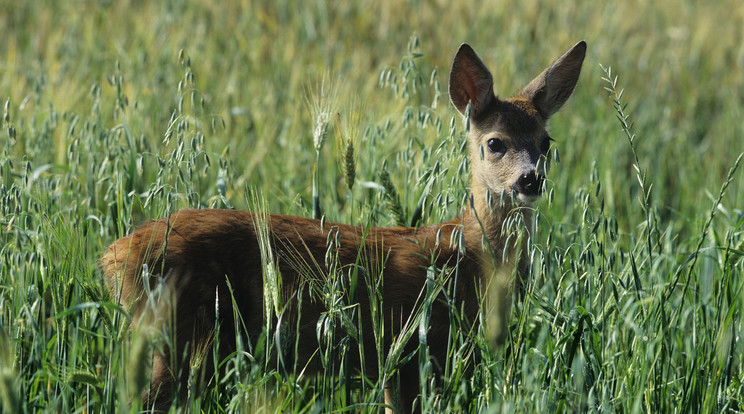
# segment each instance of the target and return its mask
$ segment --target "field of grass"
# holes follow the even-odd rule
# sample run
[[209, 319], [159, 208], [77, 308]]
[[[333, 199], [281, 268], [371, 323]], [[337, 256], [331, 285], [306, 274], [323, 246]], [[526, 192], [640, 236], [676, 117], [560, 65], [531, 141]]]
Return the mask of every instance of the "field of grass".
[[[251, 208], [255, 194], [262, 193], [266, 211], [312, 217], [315, 161], [318, 204], [329, 221], [386, 226], [409, 221], [419, 207], [423, 225], [455, 217], [466, 205], [469, 176], [463, 125], [446, 96], [449, 65], [460, 43], [469, 42], [492, 70], [497, 94], [509, 97], [580, 38], [590, 45], [577, 91], [548, 127], [561, 160], [549, 171], [549, 194], [536, 204], [535, 235], [531, 243], [532, 273], [525, 297], [513, 308], [508, 345], [492, 349], [482, 333], [452, 335], [454, 351], [442, 384], [422, 383], [421, 407], [427, 412], [744, 412], [743, 326], [744, 248], [744, 167], [738, 164], [744, 149], [744, 12], [739, 1], [576, 2], [488, 1], [478, 3], [408, 0], [342, 2], [310, 1], [29, 1], [0, 2], [0, 97], [4, 103], [0, 134], [0, 412], [137, 412], [137, 394], [147, 384], [149, 343], [128, 331], [128, 315], [109, 297], [96, 263], [105, 246], [143, 222], [184, 207]], [[217, 387], [174, 408], [194, 412], [375, 412], [383, 401], [379, 380], [356, 377], [339, 366], [312, 378], [283, 373], [253, 349], [228, 361]], [[313, 143], [318, 104], [330, 106], [329, 134], [319, 152]], [[347, 141], [353, 141], [354, 186], [349, 190], [345, 151]], [[397, 190], [402, 208], [393, 212], [384, 195], [383, 181]], [[322, 343], [323, 352], [352, 351], [342, 344]], [[460, 367], [474, 363], [473, 375], [462, 379]]]

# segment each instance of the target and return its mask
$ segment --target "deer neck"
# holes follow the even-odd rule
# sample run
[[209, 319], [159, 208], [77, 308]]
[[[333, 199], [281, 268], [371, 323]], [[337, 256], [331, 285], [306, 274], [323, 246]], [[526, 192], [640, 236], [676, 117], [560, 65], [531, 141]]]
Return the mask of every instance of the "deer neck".
[[483, 279], [490, 279], [494, 271], [512, 273], [517, 265], [530, 233], [529, 224], [531, 220], [531, 208], [516, 201], [512, 201], [510, 195], [501, 200], [501, 194], [495, 194], [487, 195], [488, 188], [475, 176], [472, 182], [472, 202], [466, 209], [462, 217], [463, 232], [467, 254], [481, 264]]
[[516, 201], [512, 201], [509, 195], [503, 201], [500, 194], [486, 195], [488, 190], [482, 182], [474, 177], [472, 184], [472, 203], [466, 209], [462, 217], [463, 232], [467, 255], [475, 261], [479, 268], [477, 280], [482, 296], [481, 308], [485, 316], [487, 335], [493, 344], [503, 344], [507, 331], [508, 317], [512, 299], [512, 293], [516, 287], [515, 282], [519, 284], [525, 268], [526, 241], [530, 234], [529, 225], [531, 221], [531, 208]]

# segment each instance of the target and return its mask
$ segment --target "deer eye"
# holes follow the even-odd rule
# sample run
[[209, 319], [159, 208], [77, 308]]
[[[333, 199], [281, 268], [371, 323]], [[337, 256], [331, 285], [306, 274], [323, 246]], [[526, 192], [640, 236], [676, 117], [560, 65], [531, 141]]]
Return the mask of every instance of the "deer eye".
[[540, 150], [543, 154], [547, 154], [550, 148], [550, 142], [554, 140], [553, 139], [549, 137], [545, 137], [542, 141], [540, 145]]
[[487, 141], [487, 145], [488, 149], [491, 153], [498, 154], [503, 154], [505, 151], [505, 146], [502, 140], [493, 138], [495, 139], [490, 139]]

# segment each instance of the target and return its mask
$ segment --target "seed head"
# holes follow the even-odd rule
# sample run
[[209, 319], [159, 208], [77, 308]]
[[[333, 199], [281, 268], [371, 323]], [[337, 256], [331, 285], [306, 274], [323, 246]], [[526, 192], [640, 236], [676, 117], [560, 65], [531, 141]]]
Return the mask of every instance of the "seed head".
[[328, 86], [324, 76], [317, 88], [308, 90], [308, 103], [311, 115], [315, 120], [315, 125], [313, 131], [313, 145], [316, 151], [320, 151], [330, 131], [337, 102], [337, 93], [335, 85]]
[[353, 190], [355, 178], [354, 146], [352, 139], [348, 138], [343, 141], [345, 142], [344, 149], [344, 160], [343, 171], [345, 180], [349, 189], [349, 190]]
[[360, 108], [360, 104], [356, 100], [352, 100], [347, 106], [348, 110], [340, 117], [340, 126], [341, 134], [340, 134], [342, 153], [341, 161], [342, 163], [341, 168], [343, 172], [346, 183], [349, 190], [353, 189], [355, 178], [355, 149], [354, 145], [360, 138], [361, 131], [360, 128], [362, 115], [364, 111]]
[[330, 127], [330, 120], [331, 118], [328, 112], [322, 111], [317, 114], [316, 119], [316, 123], [313, 134], [313, 143], [316, 151], [320, 151], [328, 135]]

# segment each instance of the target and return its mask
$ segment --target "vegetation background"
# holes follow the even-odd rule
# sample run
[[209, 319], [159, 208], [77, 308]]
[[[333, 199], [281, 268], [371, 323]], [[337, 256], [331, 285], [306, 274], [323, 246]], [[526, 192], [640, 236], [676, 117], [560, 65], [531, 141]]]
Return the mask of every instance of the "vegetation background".
[[[383, 226], [410, 220], [419, 206], [422, 224], [453, 218], [465, 205], [469, 172], [462, 145], [464, 130], [445, 93], [450, 62], [461, 41], [471, 43], [492, 70], [497, 94], [509, 97], [579, 39], [587, 39], [589, 50], [577, 91], [548, 127], [561, 160], [551, 168], [546, 198], [537, 205], [536, 234], [532, 244], [532, 281], [512, 316], [512, 338], [501, 350], [488, 347], [480, 333], [457, 339], [469, 353], [454, 352], [444, 388], [422, 383], [421, 408], [433, 412], [575, 412], [711, 412], [744, 410], [742, 322], [744, 274], [744, 178], [737, 162], [744, 151], [744, 8], [739, 0], [703, 1], [546, 2], [534, 0], [465, 2], [400, 0], [338, 2], [310, 1], [31, 1], [0, 1], [0, 94], [5, 102], [0, 147], [0, 411], [105, 412], [139, 410], [128, 402], [146, 384], [148, 344], [127, 333], [128, 319], [104, 289], [96, 263], [106, 245], [144, 221], [184, 207], [250, 208], [254, 188], [263, 194], [266, 211], [311, 216], [314, 166], [318, 160], [318, 201], [328, 220]], [[212, 391], [173, 410], [274, 412], [376, 411], [381, 403], [379, 382], [329, 370], [327, 376], [282, 375], [266, 362], [229, 372]], [[328, 139], [317, 154], [313, 144], [318, 105], [332, 113]], [[383, 188], [397, 188], [401, 211], [393, 215]], [[347, 159], [353, 161], [355, 185], [349, 190]], [[458, 377], [459, 366], [475, 366], [472, 377]], [[347, 158], [349, 140], [355, 153]]]

